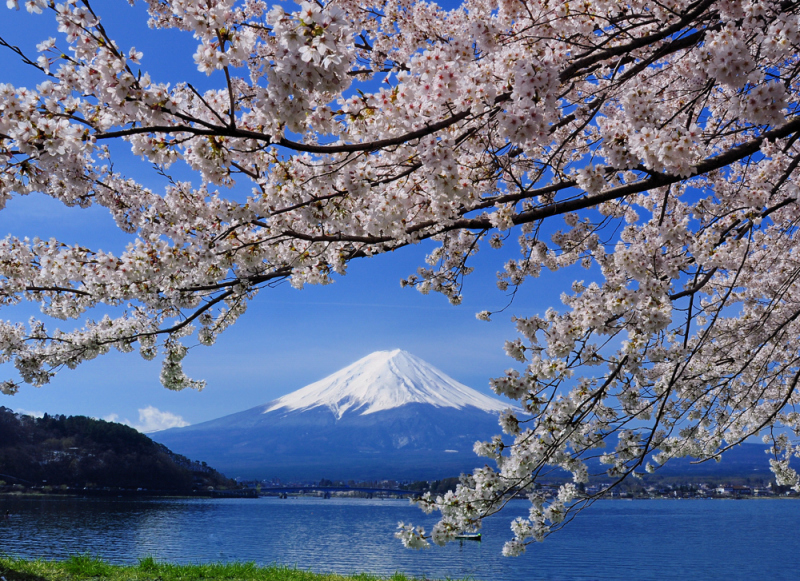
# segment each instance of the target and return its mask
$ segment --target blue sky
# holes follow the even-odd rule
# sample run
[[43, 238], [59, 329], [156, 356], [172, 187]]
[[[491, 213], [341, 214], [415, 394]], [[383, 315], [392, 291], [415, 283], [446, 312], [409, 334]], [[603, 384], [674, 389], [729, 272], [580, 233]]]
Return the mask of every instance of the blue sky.
[[[588, 278], [586, 271], [551, 274], [522, 286], [511, 308], [488, 323], [474, 319], [476, 311], [501, 309], [509, 299], [495, 287], [495, 273], [505, 260], [519, 253], [511, 241], [504, 250], [482, 250], [474, 264], [476, 270], [466, 281], [463, 305], [452, 307], [444, 297], [401, 288], [400, 281], [422, 264], [431, 245], [408, 248], [389, 255], [352, 262], [348, 274], [332, 285], [294, 290], [288, 284], [261, 292], [238, 323], [225, 332], [214, 347], [194, 347], [185, 361], [185, 371], [193, 378], [207, 380], [205, 391], [170, 392], [159, 385], [160, 361], [146, 362], [135, 353], [123, 355], [115, 352], [58, 374], [51, 384], [38, 389], [25, 385], [16, 396], [0, 396], [0, 405], [19, 410], [116, 418], [153, 429], [167, 412], [192, 424], [256, 406], [315, 381], [376, 350], [402, 348], [424, 359], [456, 379], [487, 394], [489, 380], [515, 364], [503, 351], [504, 340], [516, 338], [510, 316], [542, 313], [550, 306], [560, 306], [559, 296], [573, 278]], [[207, 76], [196, 72], [192, 59], [197, 43], [187, 34], [148, 30], [142, 4], [132, 8], [123, 0], [105, 0], [96, 4], [106, 28], [124, 50], [133, 45], [145, 53], [141, 65], [158, 81], [190, 81], [202, 89], [223, 83], [222, 74]], [[107, 211], [101, 208], [82, 209], [66, 208], [42, 195], [13, 199], [0, 214], [1, 235], [55, 237], [64, 242], [119, 252], [130, 238], [116, 230]], [[0, 36], [35, 56], [34, 45], [52, 35], [59, 39], [51, 16], [1, 10]], [[30, 87], [41, 81], [33, 69], [16, 64], [9, 50], [0, 51], [0, 81]], [[156, 187], [148, 165], [122, 157], [125, 173]], [[3, 319], [24, 320], [39, 309], [28, 304], [0, 313]], [[13, 367], [5, 366], [2, 379], [13, 375]]]

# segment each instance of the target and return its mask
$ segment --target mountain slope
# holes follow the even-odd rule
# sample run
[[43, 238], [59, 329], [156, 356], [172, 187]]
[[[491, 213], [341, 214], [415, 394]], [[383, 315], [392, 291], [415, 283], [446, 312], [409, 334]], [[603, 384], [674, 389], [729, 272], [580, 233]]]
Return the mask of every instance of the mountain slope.
[[509, 406], [459, 383], [414, 355], [401, 350], [376, 352], [321, 380], [280, 398], [265, 406], [264, 412], [283, 409], [288, 410], [306, 410], [318, 407], [328, 407], [338, 419], [349, 411], [365, 415], [414, 403], [428, 404], [434, 407], [449, 407], [459, 409], [473, 407], [489, 412], [500, 412]]
[[98, 487], [133, 489], [141, 488], [170, 493], [190, 493], [193, 488], [212, 486], [231, 486], [235, 484], [214, 470], [176, 454], [130, 427], [120, 424], [79, 416], [48, 415], [38, 418], [17, 414], [4, 407], [0, 407], [0, 472], [11, 484], [24, 483], [37, 485], [45, 481], [50, 486], [65, 486], [73, 488]]
[[374, 353], [322, 380], [261, 406], [197, 425], [155, 433], [150, 436], [177, 451], [207, 461], [229, 475], [251, 478], [311, 479], [440, 478], [470, 470], [481, 463], [472, 451], [475, 440], [487, 439], [499, 432], [497, 414], [510, 405], [484, 395], [454, 380], [417, 357], [403, 351], [397, 350]]
[[[350, 479], [359, 480], [396, 479], [425, 480], [445, 478], [470, 471], [485, 462], [472, 452], [474, 441], [488, 439], [500, 432], [496, 414], [509, 405], [483, 395], [455, 381], [418, 358], [403, 351], [374, 353], [322, 380], [261, 406], [200, 424], [151, 434], [152, 438], [185, 455], [203, 460], [232, 476], [289, 480]], [[769, 478], [769, 463], [762, 444], [743, 444], [726, 453], [721, 463], [712, 462], [696, 465], [689, 459], [675, 459], [656, 472], [658, 477], [696, 479], [743, 477]], [[602, 482], [607, 467], [596, 460], [589, 462], [590, 471]], [[616, 443], [613, 437], [606, 443], [610, 450]], [[556, 471], [553, 476], [569, 476]]]

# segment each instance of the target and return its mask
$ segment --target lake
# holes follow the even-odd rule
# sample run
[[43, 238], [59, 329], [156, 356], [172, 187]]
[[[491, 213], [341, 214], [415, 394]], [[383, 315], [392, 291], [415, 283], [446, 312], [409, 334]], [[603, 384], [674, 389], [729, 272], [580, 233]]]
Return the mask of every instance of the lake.
[[11, 519], [0, 521], [0, 554], [32, 558], [63, 559], [75, 554], [89, 553], [115, 563], [132, 563], [144, 556], [179, 563], [238, 560], [289, 565], [318, 572], [391, 574], [397, 571], [425, 578], [470, 578], [489, 581], [556, 581], [621, 580], [685, 581], [691, 579], [730, 581], [760, 579], [797, 580], [796, 564], [800, 550], [800, 501], [784, 499], [736, 500], [672, 500], [598, 501], [562, 531], [531, 547], [523, 557], [505, 558], [499, 554], [503, 543], [510, 538], [509, 521], [527, 512], [527, 502], [512, 502], [507, 512], [485, 520], [482, 543], [466, 541], [423, 551], [406, 550], [393, 536], [398, 520], [430, 526], [436, 521], [403, 500], [379, 500], [302, 498], [117, 500], [49, 497], [0, 497], [0, 511], [11, 510]]

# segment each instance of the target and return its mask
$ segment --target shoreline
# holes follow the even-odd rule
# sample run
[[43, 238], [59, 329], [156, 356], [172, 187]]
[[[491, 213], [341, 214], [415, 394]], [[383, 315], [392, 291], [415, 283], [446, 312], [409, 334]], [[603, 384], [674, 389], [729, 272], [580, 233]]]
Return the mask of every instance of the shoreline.
[[153, 498], [258, 498], [257, 492], [239, 489], [204, 491], [172, 491], [117, 489], [68, 489], [66, 490], [52, 490], [48, 491], [34, 490], [22, 490], [0, 491], [0, 498], [9, 497], [76, 498], [124, 498], [133, 499], [138, 498], [142, 499]]
[[400, 572], [387, 577], [365, 573], [354, 573], [350, 575], [342, 575], [334, 573], [317, 573], [295, 568], [277, 565], [259, 566], [252, 562], [239, 562], [181, 565], [158, 561], [150, 557], [140, 559], [136, 565], [113, 565], [101, 559], [87, 555], [78, 555], [63, 561], [34, 560], [0, 556], [0, 579], [7, 581], [81, 581], [85, 580], [102, 581], [212, 581], [234, 580], [239, 581], [419, 581], [414, 577], [408, 577]]
[[[348, 500], [408, 500], [409, 496], [389, 495], [370, 498], [357, 496], [341, 495], [324, 496], [318, 493], [292, 493], [284, 497], [274, 494], [229, 494], [221, 490], [217, 494], [205, 493], [186, 494], [182, 493], [168, 493], [129, 491], [114, 491], [98, 493], [76, 490], [61, 492], [16, 491], [0, 492], [0, 500], [17, 498], [36, 499], [84, 499], [95, 498], [135, 500], [178, 499], [254, 499], [270, 498], [286, 500], [291, 499]], [[798, 500], [800, 496], [796, 494], [784, 495], [772, 494], [774, 495], [714, 495], [672, 496], [666, 495], [634, 496], [603, 495], [594, 500], [624, 501], [689, 500]], [[509, 500], [529, 502], [526, 498], [515, 498]], [[585, 500], [591, 498], [586, 496], [577, 498]]]

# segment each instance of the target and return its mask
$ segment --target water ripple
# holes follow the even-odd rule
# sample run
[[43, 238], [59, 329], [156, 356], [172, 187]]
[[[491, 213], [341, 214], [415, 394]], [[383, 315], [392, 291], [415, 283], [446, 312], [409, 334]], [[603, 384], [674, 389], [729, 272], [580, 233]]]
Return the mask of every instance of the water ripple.
[[470, 578], [495, 581], [629, 581], [667, 581], [693, 579], [736, 581], [763, 579], [795, 581], [797, 575], [786, 566], [800, 551], [800, 540], [795, 533], [800, 525], [800, 502], [776, 499], [752, 501], [609, 501], [597, 503], [564, 531], [549, 538], [545, 543], [532, 546], [521, 558], [509, 559], [500, 556], [501, 545], [510, 537], [509, 522], [515, 516], [525, 516], [526, 503], [511, 503], [509, 511], [484, 522], [483, 543], [466, 542], [420, 552], [406, 550], [392, 537], [399, 520], [430, 527], [436, 520], [403, 501], [299, 498], [227, 499], [172, 499], [143, 501], [29, 497], [0, 499], [0, 511], [10, 510], [13, 518], [0, 522], [0, 554], [61, 560], [73, 554], [90, 553], [116, 563], [133, 563], [145, 556], [178, 563], [239, 560], [267, 564], [277, 563], [320, 572], [392, 574], [396, 571], [431, 578]]

